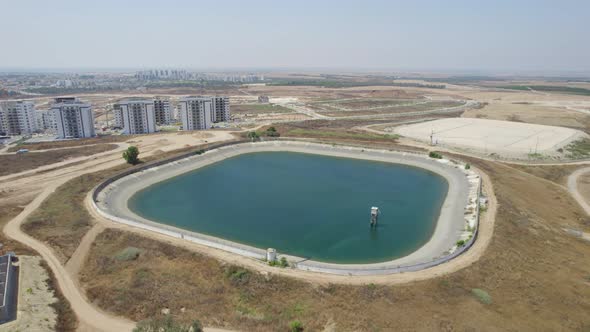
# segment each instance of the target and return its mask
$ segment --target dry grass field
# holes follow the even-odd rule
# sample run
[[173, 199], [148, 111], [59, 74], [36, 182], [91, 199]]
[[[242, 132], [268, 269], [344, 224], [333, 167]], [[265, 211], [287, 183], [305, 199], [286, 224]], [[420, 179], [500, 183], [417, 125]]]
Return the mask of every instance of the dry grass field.
[[114, 173], [123, 169], [128, 166], [122, 166], [111, 170], [88, 174], [72, 179], [57, 189], [29, 218], [22, 228], [28, 234], [48, 244], [55, 252], [63, 264], [65, 264], [78, 246], [83, 236], [92, 227], [93, 222], [88, 212], [84, 206], [83, 201], [88, 191], [94, 186]]
[[472, 109], [465, 112], [464, 117], [471, 117], [487, 119], [512, 121], [548, 125], [560, 126], [578, 129], [587, 129], [590, 125], [590, 114], [586, 114], [566, 109], [554, 107], [549, 107], [527, 102], [498, 102], [489, 104], [480, 109]]
[[[82, 268], [79, 281], [90, 302], [108, 312], [135, 320], [157, 317], [165, 307], [180, 321], [202, 320], [204, 325], [250, 331], [287, 331], [290, 321], [300, 320], [307, 331], [590, 331], [590, 243], [565, 232], [564, 228], [590, 232], [590, 221], [564, 187], [568, 175], [581, 165], [541, 166], [512, 165], [444, 153], [448, 157], [464, 160], [486, 172], [491, 178], [499, 205], [492, 242], [479, 261], [461, 271], [427, 280], [392, 286], [368, 284], [361, 286], [310, 283], [231, 265], [171, 244], [119, 229], [107, 229], [98, 235]], [[426, 152], [420, 148], [404, 145], [396, 136], [365, 131], [362, 127], [388, 128], [407, 121], [419, 121], [426, 116], [401, 117], [393, 119], [314, 119], [296, 110], [282, 111], [284, 106], [244, 105], [262, 94], [278, 100], [291, 100], [326, 115], [366, 115], [425, 105], [402, 106], [401, 100], [425, 101], [438, 107], [448, 105], [455, 100], [477, 100], [484, 106], [450, 114], [430, 114], [427, 118], [469, 117], [563, 126], [590, 132], [590, 115], [572, 108], [590, 101], [589, 96], [529, 91], [495, 89], [493, 85], [465, 86], [449, 84], [447, 89], [375, 87], [331, 88], [312, 86], [248, 86], [220, 91], [197, 89], [168, 89], [150, 90], [142, 95], [170, 94], [174, 96], [218, 93], [241, 97], [241, 102], [231, 107], [237, 115], [254, 114], [250, 125], [263, 132], [272, 121], [291, 114], [299, 118], [273, 124], [282, 137], [310, 138], [321, 142]], [[84, 208], [83, 199], [94, 185], [122, 167], [76, 177], [58, 188], [28, 220], [22, 229], [50, 246], [64, 264], [71, 256], [81, 239], [95, 222]], [[115, 142], [75, 141], [24, 146], [31, 149], [74, 148], [18, 155], [29, 158], [39, 155], [46, 158], [28, 162], [31, 168], [69, 158], [72, 152], [95, 154], [90, 148], [110, 145]], [[166, 156], [198, 147], [187, 147], [211, 138], [184, 135], [157, 150], [147, 161]], [[0, 226], [18, 214], [30, 200], [0, 204]], [[111, 102], [136, 92], [111, 94], [83, 96], [103, 109]], [[77, 325], [65, 301], [58, 330], [68, 331]], [[0, 234], [0, 242], [18, 253], [34, 254], [30, 249]], [[157, 134], [137, 140], [142, 144], [163, 144]], [[6, 169], [23, 170], [21, 160], [11, 160]], [[587, 196], [590, 179], [582, 177], [582, 190]], [[283, 114], [280, 118], [264, 117], [270, 112]], [[0, 191], [0, 198], [7, 198], [12, 193]]]
[[[363, 286], [317, 285], [271, 275], [263, 275], [242, 268], [230, 266], [204, 256], [160, 242], [117, 230], [106, 230], [96, 241], [82, 273], [82, 281], [91, 300], [106, 310], [138, 320], [157, 315], [164, 308], [169, 308], [174, 316], [186, 321], [196, 318], [211, 326], [223, 326], [245, 330], [268, 331], [284, 330], [292, 319], [300, 319], [308, 330], [315, 331], [330, 326], [342, 331], [417, 330], [421, 331], [448, 330], [582, 331], [590, 328], [590, 317], [586, 314], [590, 308], [590, 267], [587, 263], [590, 244], [565, 233], [563, 227], [590, 229], [590, 221], [560, 186], [519, 169], [498, 163], [469, 159], [471, 163], [481, 168], [491, 176], [500, 207], [493, 241], [481, 260], [470, 267], [447, 276], [398, 286], [367, 285]], [[133, 246], [135, 255], [124, 255]]]
[[271, 113], [293, 113], [294, 111], [285, 107], [279, 105], [271, 104], [237, 104], [235, 105], [231, 105], [231, 112], [234, 114], [250, 114]]
[[43, 166], [63, 161], [73, 158], [86, 156], [90, 156], [95, 154], [113, 150], [117, 148], [117, 145], [113, 144], [99, 144], [90, 146], [67, 149], [62, 149], [53, 151], [33, 152], [18, 154], [4, 154], [0, 155], [0, 176], [21, 172], [37, 168]]
[[[44, 261], [41, 261], [41, 266], [47, 273], [50, 278], [46, 281], [50, 290], [54, 291], [54, 295], [58, 300], [51, 305], [57, 314], [56, 331], [60, 331], [68, 332], [76, 330], [77, 322], [76, 316], [70, 307], [69, 303], [64, 297], [59, 287], [51, 270]], [[4, 199], [0, 204], [0, 228], [3, 228], [7, 222], [19, 214], [32, 198], [23, 200], [6, 202]], [[8, 251], [12, 251], [20, 255], [37, 255], [37, 253], [29, 247], [11, 239], [5, 236], [4, 232], [0, 232], [0, 241], [3, 245], [3, 250]]]
[[15, 152], [21, 149], [27, 149], [31, 151], [40, 150], [46, 150], [62, 148], [67, 148], [84, 146], [100, 144], [115, 143], [122, 142], [133, 139], [134, 135], [110, 135], [108, 136], [100, 136], [92, 138], [88, 138], [68, 140], [63, 140], [47, 142], [30, 143], [26, 143], [17, 145], [11, 147], [6, 151], [11, 152]]

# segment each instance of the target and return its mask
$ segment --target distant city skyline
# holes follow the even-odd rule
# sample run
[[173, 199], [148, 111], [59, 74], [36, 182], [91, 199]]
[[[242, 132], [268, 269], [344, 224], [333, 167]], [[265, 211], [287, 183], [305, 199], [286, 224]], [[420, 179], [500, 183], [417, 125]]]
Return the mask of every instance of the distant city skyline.
[[551, 1], [480, 1], [454, 0], [442, 2], [433, 0], [405, 1], [316, 1], [304, 0], [295, 2], [222, 0], [216, 1], [156, 0], [83, 2], [68, 0], [46, 1], [33, 0], [3, 3], [5, 14], [0, 22], [0, 29], [4, 31], [2, 44], [4, 51], [0, 53], [0, 71], [56, 71], [70, 69], [93, 71], [130, 71], [160, 68], [206, 70], [231, 70], [406, 71], [420, 71], [449, 73], [517, 75], [522, 74], [584, 75], [590, 73], [590, 45], [588, 41], [590, 2], [581, 0]]

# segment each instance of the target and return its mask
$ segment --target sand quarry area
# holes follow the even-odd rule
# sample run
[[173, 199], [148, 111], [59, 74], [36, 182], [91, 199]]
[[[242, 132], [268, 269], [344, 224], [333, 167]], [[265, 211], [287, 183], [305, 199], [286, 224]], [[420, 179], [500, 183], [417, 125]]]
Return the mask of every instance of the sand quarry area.
[[406, 137], [436, 145], [452, 147], [463, 149], [478, 153], [490, 154], [494, 153], [503, 156], [521, 158], [531, 154], [537, 154], [553, 156], [558, 154], [558, 150], [577, 140], [588, 138], [588, 135], [578, 130], [568, 128], [506, 121], [469, 118], [449, 118], [401, 126], [395, 129], [395, 133]]

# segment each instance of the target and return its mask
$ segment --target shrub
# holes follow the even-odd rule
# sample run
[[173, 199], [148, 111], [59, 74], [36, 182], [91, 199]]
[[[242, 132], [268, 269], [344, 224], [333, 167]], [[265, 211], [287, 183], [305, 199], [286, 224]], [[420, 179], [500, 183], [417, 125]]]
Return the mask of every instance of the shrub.
[[269, 137], [280, 137], [280, 135], [276, 130], [276, 128], [271, 126], [266, 130], [265, 135]]
[[237, 266], [233, 266], [226, 267], [224, 275], [225, 273], [226, 278], [228, 278], [232, 284], [237, 285], [246, 283], [248, 281], [250, 277], [250, 273], [248, 271]]
[[441, 154], [440, 154], [436, 152], [432, 151], [430, 152], [429, 153], [429, 157], [436, 159], [441, 159], [443, 158]]
[[279, 265], [284, 268], [289, 266], [289, 264], [286, 258], [285, 257], [281, 257]]
[[490, 304], [494, 301], [492, 301], [492, 297], [485, 291], [481, 289], [475, 288], [471, 290], [472, 293], [481, 303], [486, 304]]
[[140, 162], [139, 161], [138, 155], [139, 157], [139, 149], [135, 146], [129, 146], [126, 151], [123, 152], [123, 157], [126, 161], [126, 162], [130, 164], [135, 165]]
[[115, 259], [119, 260], [120, 261], [127, 261], [134, 260], [138, 258], [142, 251], [143, 250], [133, 247], [127, 247], [119, 252], [115, 255]]
[[280, 257], [282, 258], [278, 261], [270, 261], [267, 263], [271, 266], [278, 266], [282, 268], [285, 268], [289, 266], [289, 264], [286, 258], [284, 257]]
[[464, 246], [465, 245], [465, 241], [463, 240], [458, 240], [456, 243], [457, 246], [460, 247]]
[[471, 168], [470, 164], [468, 163], [465, 164], [465, 169], [468, 170]]
[[259, 136], [257, 132], [253, 131], [249, 132], [248, 131], [247, 137], [253, 141], [258, 140], [259, 138]]
[[299, 332], [304, 330], [302, 322], [298, 320], [293, 320], [295, 321], [290, 322], [289, 327], [290, 331], [293, 332]]
[[200, 155], [204, 153], [205, 151], [206, 150], [201, 149], [197, 151], [195, 151], [196, 156], [197, 155]]

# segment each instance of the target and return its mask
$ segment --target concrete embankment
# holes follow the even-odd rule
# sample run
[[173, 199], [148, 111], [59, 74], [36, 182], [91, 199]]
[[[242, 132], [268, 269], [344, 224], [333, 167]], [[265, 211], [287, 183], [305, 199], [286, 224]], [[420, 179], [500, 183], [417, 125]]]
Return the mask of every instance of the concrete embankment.
[[[161, 164], [115, 179], [99, 186], [93, 196], [93, 205], [101, 215], [114, 221], [212, 247], [256, 259], [264, 259], [266, 251], [262, 248], [257, 248], [214, 237], [161, 224], [145, 219], [129, 210], [127, 202], [136, 192], [156, 183], [240, 154], [260, 152], [285, 151], [395, 163], [417, 167], [439, 174], [447, 180], [449, 187], [433, 234], [429, 241], [416, 251], [406, 256], [391, 261], [372, 264], [334, 264], [308, 260], [283, 253], [298, 269], [344, 275], [366, 275], [387, 274], [419, 270], [444, 263], [460, 254], [471, 246], [476, 239], [480, 182], [479, 176], [460, 165], [446, 160], [434, 160], [422, 155], [406, 153], [293, 141], [273, 141], [271, 142], [243, 143], [224, 146], [203, 153]], [[462, 239], [466, 245], [457, 247], [456, 242]]]

